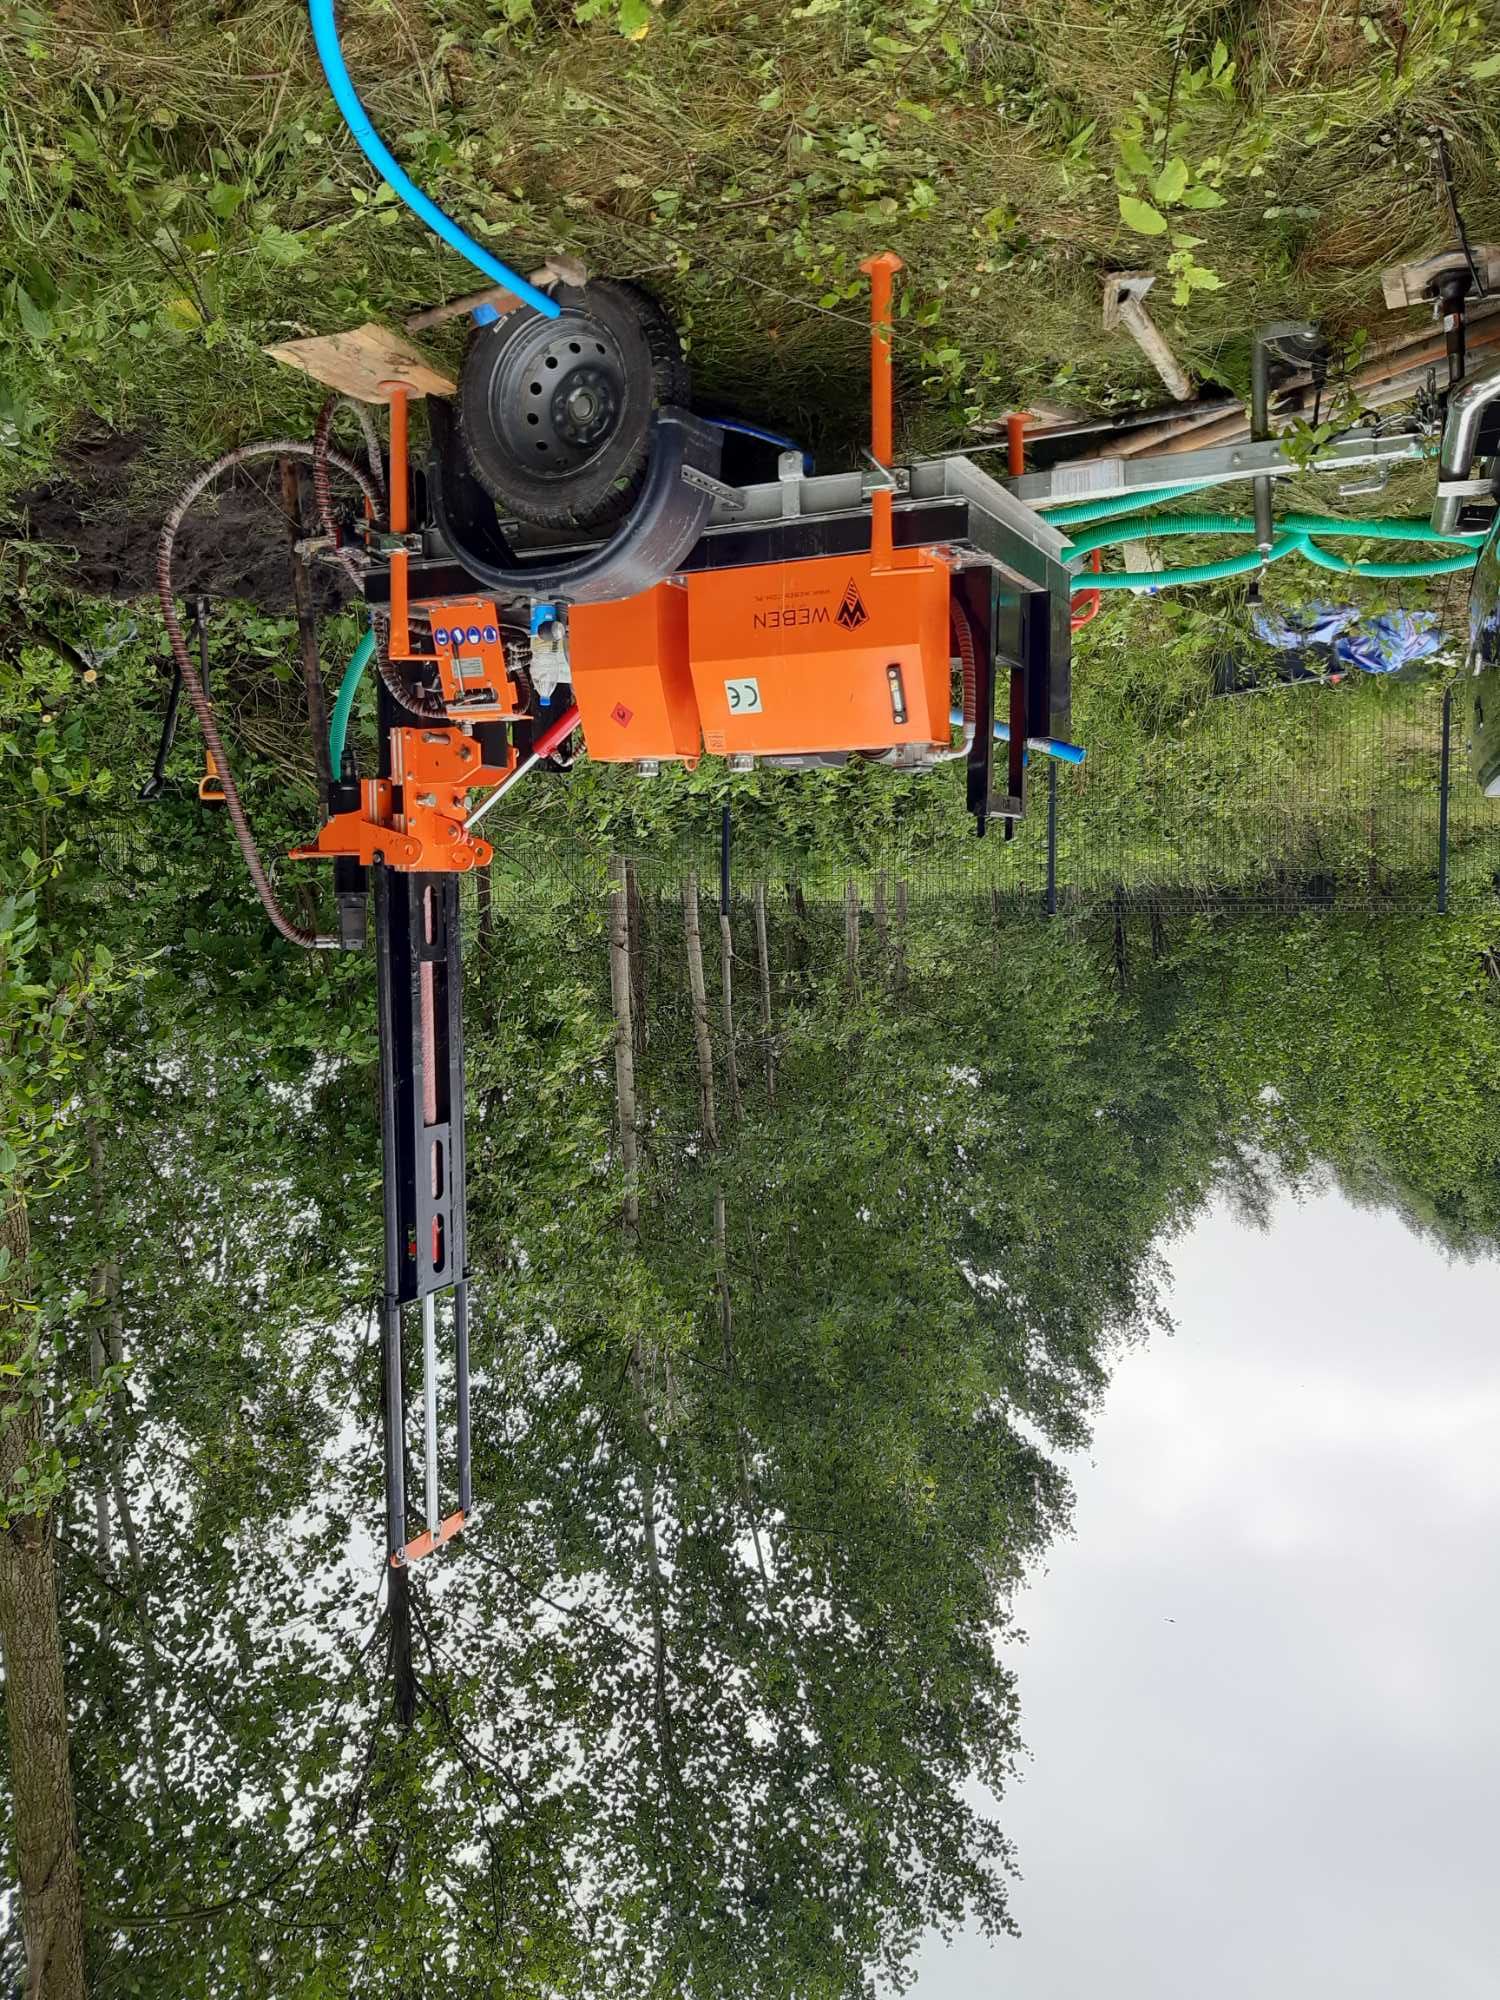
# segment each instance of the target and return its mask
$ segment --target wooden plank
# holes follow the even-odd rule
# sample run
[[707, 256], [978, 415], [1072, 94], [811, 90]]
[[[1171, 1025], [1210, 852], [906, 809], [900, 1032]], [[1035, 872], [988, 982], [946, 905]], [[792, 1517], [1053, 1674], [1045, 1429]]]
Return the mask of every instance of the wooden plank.
[[453, 396], [456, 383], [434, 366], [416, 345], [401, 334], [375, 323], [368, 323], [346, 332], [265, 346], [263, 352], [335, 390], [359, 400], [381, 404], [390, 400], [380, 384], [393, 381], [403, 384], [413, 395]]
[[520, 302], [516, 295], [504, 287], [496, 285], [438, 305], [424, 308], [409, 316], [404, 323], [408, 333], [420, 332], [455, 318], [472, 313], [476, 307], [487, 305], [503, 316], [516, 309]]
[[[1449, 249], [1429, 257], [1385, 270], [1381, 276], [1386, 307], [1390, 310], [1431, 302], [1436, 277], [1448, 270], [1469, 268], [1461, 249]], [[1487, 291], [1500, 284], [1500, 245], [1480, 244], [1471, 247], [1474, 261], [1482, 276]]]

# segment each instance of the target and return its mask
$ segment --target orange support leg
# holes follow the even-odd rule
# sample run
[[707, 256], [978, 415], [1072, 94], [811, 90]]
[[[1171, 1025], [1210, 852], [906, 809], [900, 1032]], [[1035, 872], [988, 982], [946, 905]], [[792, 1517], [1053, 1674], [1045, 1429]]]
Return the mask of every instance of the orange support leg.
[[[379, 386], [388, 397], [390, 414], [389, 529], [393, 537], [407, 534], [409, 523], [408, 398], [405, 384], [388, 380]], [[403, 548], [392, 552], [390, 583], [390, 654], [396, 660], [410, 657], [408, 604], [408, 555]]]
[[[884, 471], [891, 472], [893, 456], [893, 392], [891, 350], [893, 275], [903, 267], [901, 259], [892, 252], [885, 252], [864, 261], [859, 269], [870, 278], [871, 343], [870, 348], [871, 402], [871, 455]], [[893, 566], [893, 491], [888, 487], [877, 490], [872, 497], [871, 556], [878, 567]]]

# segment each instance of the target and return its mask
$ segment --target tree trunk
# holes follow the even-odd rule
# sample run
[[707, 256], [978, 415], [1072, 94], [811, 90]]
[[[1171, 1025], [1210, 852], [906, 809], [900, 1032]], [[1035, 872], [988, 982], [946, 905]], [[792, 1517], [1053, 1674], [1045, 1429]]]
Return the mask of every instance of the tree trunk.
[[881, 977], [885, 976], [889, 964], [890, 938], [887, 897], [887, 878], [883, 872], [877, 874], [874, 884], [873, 897], [873, 913]]
[[766, 894], [765, 882], [757, 882], [754, 894], [754, 908], [762, 1023], [763, 1055], [769, 1107], [774, 1109], [776, 1096], [775, 1052], [773, 1034], [772, 996], [769, 957]]
[[720, 915], [722, 1012], [726, 1047], [726, 1059], [731, 1109], [737, 1121], [743, 1118], [743, 1106], [738, 1075], [733, 1007], [732, 974], [734, 955], [731, 921], [726, 908]]
[[[82, 1889], [71, 1774], [62, 1646], [57, 1606], [53, 1525], [50, 1513], [17, 1517], [0, 1537], [0, 1655], [3, 1659], [22, 1937], [27, 1961], [26, 2000], [84, 2000], [85, 1964]], [[41, 1403], [8, 1390], [0, 1399], [0, 1492], [8, 1493], [41, 1438]], [[16, 1194], [0, 1216], [0, 1242], [10, 1253], [10, 1265], [0, 1299], [0, 1347], [8, 1357], [21, 1346], [24, 1330], [14, 1301], [29, 1242], [25, 1206]]]
[[614, 1054], [620, 1156], [625, 1186], [621, 1218], [628, 1243], [635, 1244], [639, 1228], [639, 1162], [632, 1009], [628, 873], [624, 862], [616, 855], [609, 862], [609, 952], [611, 995], [614, 1018]]
[[706, 1144], [714, 1150], [718, 1145], [718, 1136], [709, 1017], [699, 921], [698, 877], [691, 871], [683, 883], [684, 926], [699, 1077], [702, 1133]]
[[[105, 1330], [96, 1319], [91, 1322], [89, 1341], [89, 1371], [91, 1387], [99, 1389], [106, 1363], [120, 1339], [117, 1308], [118, 1268], [107, 1260], [96, 1267], [93, 1291], [103, 1301], [104, 1320], [109, 1327], [107, 1355]], [[102, 1565], [109, 1561], [111, 1550], [108, 1471], [101, 1460], [93, 1477], [96, 1554]], [[96, 1225], [103, 1234], [104, 1189], [103, 1184], [103, 1150], [96, 1122], [90, 1119], [87, 1125], [87, 1141], [92, 1181], [92, 1200]]]
[[845, 901], [845, 926], [846, 976], [851, 993], [857, 997], [860, 989], [859, 953], [860, 939], [860, 902], [857, 882], [851, 877], [846, 880]]
[[898, 878], [896, 886], [895, 909], [896, 931], [895, 956], [895, 985], [898, 992], [905, 987], [908, 975], [906, 955], [908, 904], [908, 887], [904, 878]]
[[[108, 1483], [105, 1469], [102, 1463], [95, 1467], [92, 1484], [95, 1525], [95, 1551], [100, 1564], [108, 1564], [111, 1551], [111, 1532]], [[89, 1371], [91, 1388], [98, 1390], [101, 1385], [106, 1355], [105, 1334], [97, 1323], [90, 1327], [89, 1346]], [[98, 1267], [93, 1288], [108, 1301], [108, 1275], [113, 1267], [107, 1264]]]

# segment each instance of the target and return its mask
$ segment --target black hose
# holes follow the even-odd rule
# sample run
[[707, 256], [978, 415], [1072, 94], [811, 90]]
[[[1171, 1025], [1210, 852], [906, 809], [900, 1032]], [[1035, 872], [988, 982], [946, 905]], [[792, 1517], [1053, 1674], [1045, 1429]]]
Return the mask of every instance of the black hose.
[[[206, 690], [190, 655], [174, 602], [172, 566], [175, 537], [188, 510], [207, 487], [228, 470], [258, 457], [285, 456], [314, 459], [315, 483], [320, 448], [301, 440], [276, 439], [243, 445], [223, 454], [191, 479], [169, 511], [162, 527], [157, 562], [158, 594], [175, 667], [199, 721], [206, 746], [220, 774], [227, 811], [257, 894], [275, 928], [290, 942], [307, 949], [339, 949], [339, 937], [311, 932], [293, 924], [280, 908], [254, 840]], [[375, 507], [381, 499], [372, 479], [356, 462], [328, 446], [325, 432], [322, 447], [324, 489], [330, 466], [354, 480]], [[331, 519], [331, 497], [325, 511]]]

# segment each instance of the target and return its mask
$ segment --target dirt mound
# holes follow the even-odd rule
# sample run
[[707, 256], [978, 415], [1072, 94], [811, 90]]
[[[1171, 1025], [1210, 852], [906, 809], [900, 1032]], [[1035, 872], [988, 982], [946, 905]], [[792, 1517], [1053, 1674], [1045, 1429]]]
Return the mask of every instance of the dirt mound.
[[[72, 586], [89, 596], [132, 599], [155, 594], [157, 549], [162, 519], [188, 475], [156, 494], [143, 474], [146, 440], [139, 434], [102, 430], [78, 435], [59, 452], [56, 473], [18, 496], [2, 532], [67, 554]], [[193, 507], [175, 539], [174, 578], [180, 595], [239, 600], [275, 614], [292, 609], [292, 574], [287, 521], [280, 504], [276, 465], [268, 459], [263, 465], [238, 468]], [[326, 564], [314, 563], [311, 573], [318, 611], [334, 610], [344, 595]]]

